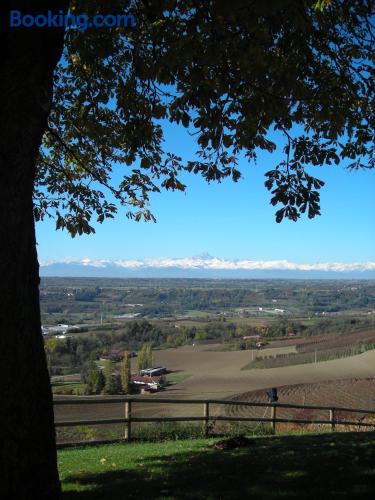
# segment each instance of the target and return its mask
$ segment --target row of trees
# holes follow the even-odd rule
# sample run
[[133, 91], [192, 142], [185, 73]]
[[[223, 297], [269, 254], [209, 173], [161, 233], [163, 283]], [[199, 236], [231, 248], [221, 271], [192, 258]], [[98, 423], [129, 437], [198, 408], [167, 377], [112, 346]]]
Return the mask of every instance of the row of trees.
[[141, 348], [138, 353], [137, 361], [138, 371], [140, 371], [144, 369], [152, 367], [153, 363], [153, 356], [152, 349], [150, 344], [144, 344]]
[[66, 371], [73, 372], [79, 370], [81, 366], [91, 360], [99, 359], [103, 354], [112, 348], [123, 351], [125, 350], [134, 351], [141, 349], [143, 344], [148, 343], [153, 346], [166, 346], [170, 347], [174, 346], [173, 341], [173, 337], [179, 337], [178, 342], [174, 345], [182, 345], [194, 338], [195, 329], [183, 327], [177, 331], [174, 327], [167, 324], [156, 324], [144, 320], [129, 322], [118, 330], [104, 332], [100, 331], [96, 332], [88, 333], [84, 335], [74, 335], [65, 339], [57, 339], [53, 337], [44, 338], [44, 345], [47, 356], [50, 374], [55, 375], [63, 374], [61, 371], [63, 366]]
[[90, 362], [84, 365], [81, 374], [81, 380], [86, 385], [85, 392], [88, 394], [119, 394], [117, 393], [129, 394], [131, 387], [131, 370], [130, 357], [128, 352], [124, 352], [123, 362], [122, 360], [119, 373], [116, 372], [114, 363], [110, 360], [106, 360], [102, 369], [93, 361]]
[[214, 340], [225, 343], [240, 340], [245, 336], [258, 335], [271, 338], [286, 336], [290, 333], [305, 336], [312, 336], [335, 331], [346, 331], [366, 327], [373, 327], [374, 319], [372, 315], [355, 318], [347, 317], [321, 317], [308, 324], [302, 321], [284, 318], [279, 318], [277, 322], [263, 326], [247, 325], [241, 325], [231, 321], [213, 320], [200, 323], [193, 327], [181, 327], [177, 329], [169, 324], [156, 324], [146, 321], [138, 321], [130, 322], [120, 330], [111, 332], [88, 333], [84, 335], [75, 335], [67, 339], [45, 338], [44, 343], [50, 374], [55, 375], [74, 372], [81, 369], [82, 365], [92, 360], [97, 360], [112, 348], [118, 350], [138, 350], [138, 370], [153, 365], [153, 359], [150, 353], [151, 347], [176, 347], [194, 342], [209, 340]]
[[[118, 371], [115, 365], [110, 359], [104, 361], [104, 366], [102, 370], [94, 360], [89, 361], [83, 365], [81, 373], [81, 380], [86, 386], [86, 394], [120, 394], [118, 393], [128, 394], [131, 392], [131, 359], [129, 351], [125, 351]], [[144, 344], [139, 351], [137, 359], [137, 363], [138, 371], [152, 366], [153, 362], [153, 356], [152, 349], [150, 344]]]

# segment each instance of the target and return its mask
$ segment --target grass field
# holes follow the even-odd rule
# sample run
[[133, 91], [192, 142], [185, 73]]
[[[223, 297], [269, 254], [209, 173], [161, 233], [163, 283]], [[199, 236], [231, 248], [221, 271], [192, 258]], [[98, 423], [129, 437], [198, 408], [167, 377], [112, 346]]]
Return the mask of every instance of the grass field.
[[62, 382], [58, 383], [52, 384], [52, 390], [53, 394], [74, 395], [84, 395], [85, 393], [85, 385], [81, 383], [77, 382], [66, 383]]
[[181, 371], [176, 372], [169, 373], [166, 377], [167, 383], [169, 385], [175, 385], [180, 383], [184, 381], [189, 378], [191, 374]]
[[118, 445], [68, 449], [59, 452], [58, 462], [65, 500], [116, 500], [125, 498], [170, 500], [177, 499], [225, 500], [234, 499], [322, 499], [369, 499], [375, 496], [375, 433], [348, 433], [346, 434], [286, 435], [275, 437], [251, 438], [249, 446], [228, 451], [224, 451], [211, 448], [212, 439], [200, 439], [174, 442], [122, 444]]

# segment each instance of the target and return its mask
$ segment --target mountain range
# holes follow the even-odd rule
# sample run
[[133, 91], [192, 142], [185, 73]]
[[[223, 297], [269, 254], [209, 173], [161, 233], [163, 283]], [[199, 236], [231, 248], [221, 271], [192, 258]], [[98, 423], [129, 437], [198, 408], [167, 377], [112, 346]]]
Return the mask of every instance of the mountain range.
[[272, 260], [266, 261], [239, 259], [233, 260], [217, 258], [207, 254], [202, 254], [194, 257], [176, 258], [167, 258], [136, 260], [126, 259], [111, 260], [105, 259], [65, 259], [61, 261], [41, 261], [40, 266], [40, 276], [71, 277], [94, 277], [165, 278], [241, 278], [278, 279], [375, 279], [375, 262], [359, 262], [349, 263], [331, 262], [309, 263], [296, 263], [285, 260]]

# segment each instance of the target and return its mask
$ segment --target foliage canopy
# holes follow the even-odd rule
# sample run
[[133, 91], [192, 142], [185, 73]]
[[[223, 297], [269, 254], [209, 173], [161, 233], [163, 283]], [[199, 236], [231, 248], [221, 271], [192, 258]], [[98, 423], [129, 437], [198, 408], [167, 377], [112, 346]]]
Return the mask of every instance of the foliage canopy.
[[123, 392], [126, 394], [130, 392], [131, 374], [131, 368], [129, 352], [125, 351], [124, 354], [120, 369], [121, 383], [121, 387]]
[[[202, 175], [208, 182], [231, 178], [236, 182], [242, 177], [237, 165], [241, 154], [254, 163], [260, 150], [275, 151], [276, 145], [269, 136], [275, 133], [284, 138], [284, 160], [267, 172], [265, 186], [271, 193], [271, 204], [279, 207], [275, 215], [278, 223], [285, 217], [295, 221], [306, 212], [310, 218], [320, 214], [319, 190], [325, 183], [308, 173], [307, 166], [337, 165], [344, 160], [353, 169], [374, 167], [374, 14], [371, 0], [294, 1], [290, 0], [231, 0], [160, 0], [156, 1], [88, 0], [71, 0], [72, 13], [103, 13], [132, 12], [138, 25], [134, 28], [89, 28], [85, 31], [67, 29], [64, 54], [55, 73], [55, 91], [53, 105], [40, 154], [35, 195], [35, 216], [38, 221], [47, 215], [56, 218], [57, 228], [66, 228], [72, 235], [93, 232], [92, 220], [102, 221], [113, 216], [122, 204], [131, 218], [155, 220], [149, 209], [149, 194], [165, 189], [186, 190], [180, 176], [186, 171]], [[186, 161], [164, 147], [163, 126], [169, 122], [183, 127], [196, 138], [197, 150], [194, 156]]]
[[148, 343], [144, 343], [138, 351], [137, 364], [138, 371], [140, 371], [144, 369], [151, 368], [153, 364], [153, 355], [151, 345]]

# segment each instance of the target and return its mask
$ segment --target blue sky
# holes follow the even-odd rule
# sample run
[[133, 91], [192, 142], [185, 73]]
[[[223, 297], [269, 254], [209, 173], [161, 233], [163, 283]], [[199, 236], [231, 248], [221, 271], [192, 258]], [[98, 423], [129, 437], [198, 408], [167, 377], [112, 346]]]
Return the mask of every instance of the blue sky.
[[[209, 185], [199, 177], [187, 174], [183, 179], [188, 186], [186, 193], [163, 192], [152, 197], [152, 209], [158, 223], [138, 223], [128, 220], [121, 209], [115, 220], [96, 225], [96, 234], [72, 239], [66, 232], [56, 231], [53, 221], [48, 220], [37, 224], [38, 255], [41, 261], [48, 260], [59, 261], [66, 258], [119, 259], [174, 258], [195, 256], [204, 252], [225, 259], [247, 259], [262, 260], [285, 259], [296, 263], [333, 262], [359, 262], [375, 260], [375, 244], [374, 221], [375, 208], [374, 185], [374, 171], [349, 172], [341, 166], [308, 169], [311, 174], [327, 182], [321, 192], [321, 216], [310, 221], [306, 216], [296, 223], [288, 221], [276, 224], [274, 216], [275, 208], [269, 204], [270, 195], [264, 186], [264, 173], [279, 162], [281, 152], [271, 154], [260, 154], [257, 166], [241, 160], [239, 166], [244, 178], [237, 183], [228, 180], [220, 184], [213, 183]], [[191, 159], [196, 149], [192, 138], [182, 129], [166, 127], [166, 143], [169, 150]]]

